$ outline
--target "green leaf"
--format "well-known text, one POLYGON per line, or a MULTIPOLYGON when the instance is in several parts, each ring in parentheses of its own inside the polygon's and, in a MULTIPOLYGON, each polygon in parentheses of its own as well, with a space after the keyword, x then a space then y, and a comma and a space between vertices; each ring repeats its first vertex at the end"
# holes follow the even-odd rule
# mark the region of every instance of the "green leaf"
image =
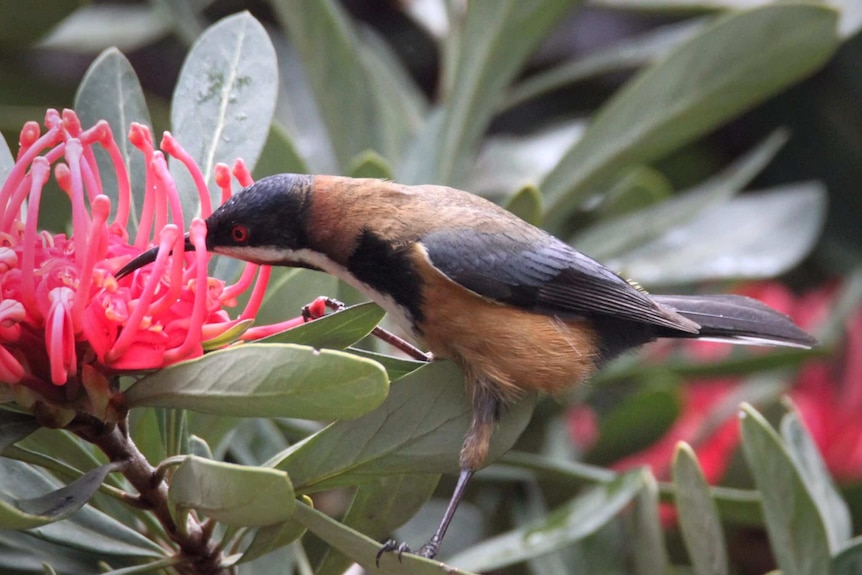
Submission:
MULTIPOLYGON (((341 523, 373 539, 383 539, 414 516, 432 495, 440 477, 435 474, 412 475, 402 475, 383 476, 361 484, 357 488, 350 506, 341 523)), ((328 551, 316 572, 319 575, 338 575, 345 572, 353 560, 341 553, 328 551)))
POLYGON ((636 470, 622 474, 612 482, 593 487, 540 520, 490 539, 450 558, 451 563, 476 571, 490 571, 561 549, 597 532, 633 501, 644 487, 644 470, 636 470))
POLYGON ((273 121, 265 144, 253 172, 254 177, 258 179, 270 175, 280 173, 309 173, 309 168, 297 149, 290 135, 281 123, 277 121, 273 121))
MULTIPOLYGON (((195 42, 184 63, 173 94, 171 113, 171 124, 174 136, 197 163, 205 177, 214 207, 219 204, 221 193, 213 181, 213 171, 216 163, 223 162, 232 165, 236 158, 242 158, 251 170, 255 165, 269 133, 277 95, 278 73, 275 51, 263 26, 246 11, 225 18, 213 25, 195 42)), ((177 161, 172 161, 171 171, 182 197, 184 214, 187 219, 199 211, 198 193, 186 169, 177 161)))
MULTIPOLYGON (((145 192, 146 167, 144 157, 132 144, 127 137, 131 124, 135 122, 151 127, 151 120, 142 88, 134 70, 124 55, 115 48, 108 48, 93 61, 80 84, 75 97, 75 108, 85 129, 103 119, 108 122, 126 167, 132 192, 128 229, 132 236, 137 229, 139 216, 143 207, 145 192)), ((102 192, 111 198, 112 210, 116 214, 119 200, 119 182, 113 162, 107 152, 100 147, 95 147, 95 153, 102 184, 102 192)))
POLYGON ((637 575, 667 574, 670 561, 666 550, 664 532, 660 517, 658 488, 655 478, 652 473, 644 472, 644 486, 637 498, 635 506, 635 537, 633 555, 634 570, 637 575))
POLYGON ((381 557, 379 569, 375 564, 376 555, 381 547, 380 543, 338 522, 310 506, 298 501, 295 518, 311 532, 327 543, 371 572, 382 575, 472 575, 467 572, 447 565, 435 560, 429 560, 410 554, 404 554, 400 561, 395 553, 388 553, 381 557))
POLYGON ((626 38, 602 50, 531 75, 511 89, 503 105, 503 109, 509 109, 524 102, 547 94, 577 82, 596 76, 638 67, 653 62, 664 56, 674 47, 690 38, 705 25, 704 19, 692 19, 686 21, 662 26, 632 38, 626 38))
POLYGON ((362 178, 392 179, 393 175, 392 170, 385 158, 373 150, 367 150, 354 157, 349 163, 347 171, 351 178, 362 178))
POLYGON ((696 575, 727 575, 728 571, 727 553, 723 530, 705 478, 692 447, 681 441, 677 446, 673 463, 673 477, 676 490, 676 502, 681 532, 696 575))
POLYGON ((849 544, 833 557, 832 568, 829 572, 832 575, 858 575, 862 570, 862 538, 857 537, 849 544))
MULTIPOLYGON (((64 519, 85 505, 92 496, 99 488, 107 475, 118 468, 117 464, 111 463, 96 468, 86 473, 68 485, 45 494, 34 497, 14 497, 7 491, 0 495, 0 525, 4 529, 29 529, 64 519)), ((11 489, 25 487, 14 483, 24 480, 20 470, 23 464, 0 458, 2 473, 5 478, 4 483, 10 485, 11 489)))
POLYGON ((252 541, 239 560, 242 563, 253 561, 287 545, 298 539, 306 532, 305 527, 294 519, 289 520, 262 527, 257 530, 252 541))
POLYGON ((372 301, 344 308, 336 312, 298 326, 291 329, 260 340, 261 343, 291 343, 311 346, 317 348, 344 349, 369 335, 385 315, 385 311, 372 301))
POLYGON ((171 31, 170 23, 150 4, 89 3, 79 8, 54 27, 39 41, 39 48, 54 52, 86 54, 88 56, 111 47, 127 52, 138 50, 156 42, 171 31))
POLYGON ((507 201, 504 206, 507 210, 513 213, 522 219, 533 225, 539 226, 543 217, 542 204, 543 200, 540 191, 534 186, 527 185, 523 187, 510 197, 507 201))
POLYGON ((125 394, 129 407, 152 406, 190 409, 212 414, 257 417, 294 417, 312 419, 327 419, 356 417, 377 407, 387 395, 388 380, 382 367, 374 362, 346 353, 330 350, 318 351, 309 347, 290 344, 246 344, 210 354, 160 370, 136 382, 125 394))
POLYGON ((760 279, 773 277, 789 270, 810 252, 820 235, 826 216, 827 196, 825 188, 819 183, 791 184, 771 191, 747 194, 705 212, 687 223, 670 229, 662 236, 626 253, 622 257, 607 261, 608 265, 626 277, 632 277, 649 286, 693 283, 719 279, 760 279))
POLYGON ((294 491, 287 474, 273 469, 245 466, 211 460, 191 455, 187 457, 171 477, 168 494, 169 502, 179 510, 192 509, 228 525, 239 526, 266 526, 285 521, 293 516, 295 506, 294 491))
MULTIPOLYGON (((464 390, 462 375, 453 363, 442 361, 428 364, 397 381, 391 388, 389 396, 378 409, 356 420, 336 422, 297 445, 271 459, 267 464, 288 471, 298 493, 306 493, 336 486, 353 485, 382 474, 455 472, 458 468, 458 455, 471 419, 471 404, 464 390)), ((506 409, 492 439, 489 461, 494 459, 511 446, 527 424, 536 398, 528 396, 506 409)))
POLYGON ((714 176, 669 200, 649 208, 642 209, 632 214, 604 221, 591 227, 584 233, 576 237, 573 243, 592 257, 603 260, 620 255, 659 237, 673 227, 689 222, 710 208, 721 205, 733 197, 762 171, 786 142, 789 136, 785 130, 776 130, 756 146, 714 176))
POLYGON ((389 376, 390 382, 398 379, 427 364, 423 361, 419 361, 373 352, 366 350, 352 347, 347 350, 353 354, 373 360, 381 364, 386 370, 389 376))
POLYGON ((630 82, 602 107, 584 136, 566 155, 540 186, 547 199, 547 226, 558 233, 573 209, 579 207, 595 189, 596 185, 627 166, 651 161, 706 133, 791 84, 809 75, 825 63, 838 46, 837 12, 823 6, 783 2, 721 17, 695 37, 676 48, 665 58, 630 82))
POLYGON ((765 520, 773 554, 784 575, 821 575, 829 572, 830 564, 829 541, 823 520, 811 494, 804 483, 798 467, 781 439, 762 416, 748 404, 743 404, 740 414, 743 452, 757 487, 762 495, 765 520))
POLYGON ((829 540, 830 550, 834 553, 847 544, 853 534, 852 523, 848 506, 839 493, 832 479, 816 445, 804 425, 798 412, 792 410, 783 417, 780 424, 780 434, 794 460, 804 482, 822 516, 829 540))
POLYGON ((300 54, 305 72, 315 95, 315 101, 326 126, 340 166, 344 170, 355 155, 369 149, 385 151, 382 147, 381 127, 386 110, 381 109, 375 94, 374 77, 367 68, 360 53, 361 45, 352 24, 339 4, 330 0, 273 0, 272 5, 279 20, 287 31, 291 42, 300 54))
POLYGON ((575 0, 549 0, 526 2, 519 0, 473 0, 467 4, 463 17, 455 25, 457 31, 445 45, 443 91, 447 96, 439 129, 427 130, 420 136, 427 141, 412 148, 406 171, 398 176, 407 183, 433 182, 458 185, 463 179, 466 169, 473 160, 479 143, 506 88, 521 69, 527 58, 567 12, 579 3, 575 0), (430 148, 432 156, 428 157, 424 153, 430 148))
POLYGON ((598 440, 589 453, 589 461, 602 463, 615 461, 628 454, 645 448, 661 437, 669 428, 680 414, 682 402, 679 386, 663 385, 645 389, 627 398, 601 421, 598 440))
POLYGON ((28 436, 36 431, 41 427, 32 415, 4 410, 0 410, 0 455, 9 446, 14 444, 28 436))

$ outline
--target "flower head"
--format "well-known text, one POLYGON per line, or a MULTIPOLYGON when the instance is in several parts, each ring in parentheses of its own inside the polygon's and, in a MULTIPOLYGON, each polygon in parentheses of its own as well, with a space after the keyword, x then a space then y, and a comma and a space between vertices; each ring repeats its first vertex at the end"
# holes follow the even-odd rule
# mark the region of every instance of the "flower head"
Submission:
MULTIPOLYGON (((251 304, 237 319, 231 319, 224 308, 253 283, 258 266, 248 266, 237 285, 229 286, 207 274, 206 227, 202 218, 192 218, 188 238, 195 250, 184 252, 185 219, 178 192, 167 166, 165 152, 174 157, 190 171, 197 188, 203 218, 213 211, 204 178, 196 164, 168 132, 157 150, 147 127, 133 123, 128 137, 146 160, 146 196, 136 236, 129 238, 128 227, 132 203, 129 173, 110 128, 105 120, 84 131, 74 111, 47 111, 44 134, 36 122, 28 122, 21 131, 17 161, 0 189, 0 382, 12 387, 25 404, 35 401, 81 407, 92 382, 128 371, 152 370, 202 355, 206 339, 214 339, 255 314, 269 273, 260 273, 251 304), (42 203, 42 193, 52 177, 71 202, 71 235, 38 230, 39 213, 50 208, 42 203), (111 159, 118 184, 115 207, 104 189, 94 150, 100 145, 111 159), (127 262, 154 243, 160 248, 154 264, 118 281, 114 274, 127 262)), ((230 172, 226 166, 219 166, 220 185, 230 193, 230 172)), ((241 161, 235 172, 244 184, 251 180, 241 161)))

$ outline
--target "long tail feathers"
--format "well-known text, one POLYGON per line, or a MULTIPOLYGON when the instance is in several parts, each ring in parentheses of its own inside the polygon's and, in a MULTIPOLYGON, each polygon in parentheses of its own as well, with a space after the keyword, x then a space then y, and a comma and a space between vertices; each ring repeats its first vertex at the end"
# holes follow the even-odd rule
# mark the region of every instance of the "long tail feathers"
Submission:
POLYGON ((681 315, 699 324, 701 328, 698 334, 673 333, 673 337, 684 337, 760 345, 768 345, 810 348, 817 345, 817 340, 794 324, 789 317, 752 298, 735 295, 714 295, 694 296, 650 295, 658 303, 674 310, 681 315))

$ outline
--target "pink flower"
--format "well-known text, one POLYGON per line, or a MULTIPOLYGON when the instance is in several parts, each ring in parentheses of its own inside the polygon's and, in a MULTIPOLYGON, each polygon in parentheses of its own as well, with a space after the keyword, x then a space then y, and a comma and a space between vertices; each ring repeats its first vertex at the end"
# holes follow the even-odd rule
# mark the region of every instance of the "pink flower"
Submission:
MULTIPOLYGON (((11 385, 20 397, 35 393, 38 400, 60 405, 74 404, 91 383, 128 371, 152 370, 202 355, 206 342, 256 314, 270 271, 249 265, 237 285, 229 286, 207 275, 206 228, 202 218, 192 218, 188 237, 195 251, 184 252, 185 219, 175 184, 167 167, 165 152, 184 164, 196 182, 203 218, 213 211, 200 169, 168 132, 157 150, 146 126, 132 124, 129 137, 147 161, 146 196, 137 235, 130 239, 127 228, 132 203, 128 170, 106 121, 84 130, 73 111, 47 111, 44 134, 36 122, 28 122, 21 131, 17 161, 0 189, 0 382, 11 385), (54 180, 68 196, 72 207, 71 235, 54 234, 37 229, 43 189, 53 174, 54 180), (118 182, 118 202, 112 219, 110 198, 103 193, 101 175, 93 153, 97 144, 109 153, 118 182), (118 281, 114 275, 123 265, 154 243, 160 247, 156 262, 118 281), (253 285, 252 303, 234 320, 223 309, 234 304, 236 296, 253 285)), ((220 165, 219 182, 227 196, 230 192, 230 170, 220 165)), ((241 161, 234 172, 244 186, 252 181, 241 161)), ((24 403, 35 401, 31 395, 24 403)))

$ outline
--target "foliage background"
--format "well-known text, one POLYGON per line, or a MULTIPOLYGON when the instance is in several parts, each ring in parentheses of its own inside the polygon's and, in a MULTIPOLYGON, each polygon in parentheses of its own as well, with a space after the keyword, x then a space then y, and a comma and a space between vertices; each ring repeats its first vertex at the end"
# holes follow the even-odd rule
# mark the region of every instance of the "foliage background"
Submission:
MULTIPOLYGON (((205 28, 223 17, 245 9, 266 24, 278 51, 282 77, 274 131, 256 168, 256 175, 291 170, 395 177, 399 180, 467 184, 532 220, 542 221, 542 204, 531 185, 542 179, 536 168, 553 166, 562 151, 583 134, 583 122, 641 67, 662 56, 697 19, 720 17, 722 11, 768 2, 607 1, 550 14, 553 32, 546 38, 505 20, 499 3, 473 22, 467 38, 503 40, 489 51, 490 58, 459 66, 430 31, 390 2, 329 3, 216 1, 95 3, 45 1, 41 3, 0 3, 0 127, 11 144, 24 121, 43 116, 45 107, 73 106, 78 85, 95 56, 108 46, 118 46, 129 59, 142 83, 156 133, 171 126, 170 102, 186 53, 205 28), (514 77, 521 88, 544 76, 554 87, 497 113, 482 107, 490 123, 481 148, 485 125, 468 114, 449 122, 451 146, 432 147, 427 154, 407 154, 403 138, 424 128, 427 101, 459 101, 452 88, 481 82, 476 101, 494 101, 514 77), (399 93, 397 108, 381 109, 366 89, 370 82, 399 93), (568 70, 567 80, 554 85, 548 70, 568 70), (319 6, 339 16, 333 20, 319 19, 319 6), (346 25, 353 46, 338 44, 346 25), (332 38, 325 46, 307 44, 317 37, 332 38), (325 98, 327 80, 341 87, 325 98), (507 69, 525 57, 525 69, 507 69), (300 60, 309 67, 298 82, 300 60)), ((659 152, 640 141, 619 175, 584 186, 581 201, 594 190, 606 190, 605 200, 577 209, 554 203, 544 221, 552 230, 653 287, 684 289, 708 281, 715 290, 729 289, 740 277, 759 278, 779 274, 798 291, 811 288, 830 278, 851 276, 860 262, 862 201, 857 190, 862 176, 862 45, 859 2, 846 0, 838 49, 813 76, 768 98, 743 106, 744 112, 701 137, 684 138, 659 152), (696 243, 704 222, 682 229, 697 250, 676 252, 655 241, 667 231, 651 208, 706 181, 718 189, 777 189, 781 198, 775 204, 754 193, 741 211, 710 213, 712 222, 754 230, 760 234, 729 234, 696 243), (763 243, 770 248, 762 266, 741 274, 739 264, 720 271, 707 265, 717 254, 744 255, 763 243), (649 232, 618 245, 620 229, 649 232), (660 262, 653 276, 641 262, 660 262), (828 205, 825 222, 816 215, 828 205)), ((505 573, 616 573, 664 562, 661 556, 627 548, 625 534, 634 529, 639 543, 659 535, 651 519, 657 495, 653 477, 636 472, 614 479, 612 486, 568 503, 577 485, 608 481, 596 468, 579 467, 578 456, 565 433, 565 411, 545 400, 506 466, 492 468, 471 487, 471 505, 462 510, 449 538, 468 545, 517 526, 512 538, 521 540, 529 530, 547 532, 548 547, 521 550, 522 556, 505 573), (613 519, 632 501, 647 510, 642 516, 613 519), (595 531, 578 530, 587 517, 597 522, 595 531)), ((656 380, 641 376, 629 357, 603 380, 575 394, 609 416, 622 406, 649 413, 646 429, 616 417, 614 454, 634 452, 668 425, 681 410, 673 392, 655 395, 656 380)), ((192 427, 201 434, 211 425, 210 445, 232 433, 224 458, 254 465, 317 428, 305 422, 248 420, 223 429, 207 417, 192 415, 192 427)), ((356 295, 327 278, 283 273, 264 313, 277 320, 321 293, 356 302, 356 295)), ((320 541, 306 535, 303 551, 294 544, 259 560, 252 572, 304 572, 306 560, 321 572, 335 573, 347 563, 331 556, 320 541)), ((749 412, 746 444, 755 461, 772 451, 808 453, 791 414, 782 423, 784 447, 753 412, 749 412)), ((747 490, 716 498, 729 536, 762 534, 763 522, 747 490)), ((514 540, 498 539, 491 546, 445 550, 455 565, 486 570, 504 567, 495 562, 514 540)), ((724 550, 714 530, 707 549, 684 549, 677 530, 668 532, 672 563, 684 565, 724 550)), ((432 502, 401 534, 414 542, 426 537, 439 514, 432 502)), ((791 570, 796 559, 781 556, 800 540, 771 544, 784 572, 816 573, 822 564, 791 570)), ((41 542, 10 535, 2 543, 31 558, 44 552, 41 542)), ((692 493, 704 493, 685 450, 679 456, 679 473, 692 493)), ((338 490, 315 504, 339 516, 350 493, 338 490)), ((389 474, 366 497, 396 494, 403 476, 389 474)), ((764 379, 787 381, 787 371, 764 370, 741 356, 740 365, 764 379)), ((76 566, 68 572, 87 572, 93 558, 65 551, 52 551, 76 566)), ((733 572, 763 572, 762 564, 734 558, 733 572)), ((678 224, 707 208, 705 199, 665 225, 678 224)), ((434 486, 427 482, 410 486, 411 496, 423 500, 434 486)), ((805 525, 787 535, 818 542, 805 525)), ((787 354, 778 368, 798 365, 801 355, 787 354)), ((651 377, 675 382, 678 373, 653 371, 651 377)), ((52 211, 56 230, 64 227, 68 215, 52 211)), ((747 545, 742 555, 764 552, 769 546, 747 545)), ((445 497, 452 483, 445 477, 437 491, 445 497)), ((741 487, 752 487, 752 477, 744 474, 741 487)), ((694 566, 697 573, 719 571, 694 566)), ((711 107, 689 121, 695 124, 711 107)), ((359 530, 374 533, 373 523, 359 530)))

